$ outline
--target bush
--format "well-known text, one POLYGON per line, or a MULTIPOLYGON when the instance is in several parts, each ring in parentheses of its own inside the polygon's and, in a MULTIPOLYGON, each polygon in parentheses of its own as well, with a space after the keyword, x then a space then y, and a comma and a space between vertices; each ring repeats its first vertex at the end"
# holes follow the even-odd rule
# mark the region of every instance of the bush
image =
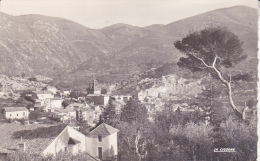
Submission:
POLYGON ((36 81, 38 80, 34 77, 32 77, 27 80, 31 81, 36 81))

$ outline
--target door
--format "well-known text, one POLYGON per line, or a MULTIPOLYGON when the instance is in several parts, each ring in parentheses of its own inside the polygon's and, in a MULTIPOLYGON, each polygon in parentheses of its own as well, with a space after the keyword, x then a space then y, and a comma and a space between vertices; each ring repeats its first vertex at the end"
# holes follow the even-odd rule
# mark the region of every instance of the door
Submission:
POLYGON ((98 147, 98 158, 101 159, 102 159, 102 147, 98 147))

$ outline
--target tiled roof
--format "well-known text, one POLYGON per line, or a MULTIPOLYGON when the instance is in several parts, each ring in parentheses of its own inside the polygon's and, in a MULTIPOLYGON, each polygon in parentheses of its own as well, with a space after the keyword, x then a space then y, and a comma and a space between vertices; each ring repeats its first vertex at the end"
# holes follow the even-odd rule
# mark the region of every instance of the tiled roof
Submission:
POLYGON ((46 88, 50 89, 51 88, 55 88, 56 90, 56 87, 54 86, 49 86, 46 88))
POLYGON ((25 107, 4 107, 3 109, 7 112, 11 112, 20 111, 27 111, 29 110, 25 107))
POLYGON ((0 146, 1 148, 9 150, 18 148, 18 144, 21 143, 21 138, 23 143, 25 141, 26 151, 31 153, 34 154, 41 154, 56 137, 65 129, 67 125, 62 124, 60 125, 46 125, 40 124, 24 125, 12 123, 0 123, 0 141, 1 139, 0 146))
POLYGON ((58 108, 54 108, 55 113, 56 112, 63 113, 73 112, 77 112, 73 109, 66 109, 58 108))
POLYGON ((34 91, 35 94, 53 94, 53 92, 49 91, 34 91))
POLYGON ((85 111, 89 111, 92 112, 96 110, 89 108, 85 108, 81 109, 83 113, 85 111))
POLYGON ((3 148, 0 147, 0 153, 5 153, 3 154, 11 153, 11 151, 7 149, 3 148))
POLYGON ((62 101, 64 99, 60 98, 54 97, 56 98, 51 98, 49 99, 53 101, 54 100, 61 100, 62 101))
POLYGON ((103 123, 97 127, 88 134, 91 135, 110 135, 115 133, 119 131, 119 130, 111 126, 104 123, 103 123))
POLYGON ((103 94, 88 94, 87 97, 101 96, 106 97, 104 96, 108 97, 111 95, 103 94))
MULTIPOLYGON (((86 105, 87 104, 80 103, 71 103, 73 104, 69 104, 66 108, 67 109, 80 109, 85 107, 86 105)), ((89 105, 87 105, 87 106, 88 106, 89 105)))

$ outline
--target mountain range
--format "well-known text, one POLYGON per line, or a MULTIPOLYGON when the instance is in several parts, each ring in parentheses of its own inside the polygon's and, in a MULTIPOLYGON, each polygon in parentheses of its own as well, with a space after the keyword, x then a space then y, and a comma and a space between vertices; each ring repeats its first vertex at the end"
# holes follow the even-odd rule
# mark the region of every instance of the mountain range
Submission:
POLYGON ((33 15, 13 16, 0 12, 0 74, 19 75, 23 73, 29 76, 40 74, 57 78, 61 80, 68 76, 70 80, 79 77, 84 79, 94 74, 102 78, 109 77, 108 82, 114 76, 123 76, 124 78, 130 75, 137 74, 160 66, 165 63, 176 63, 182 55, 173 45, 176 40, 179 40, 191 32, 210 26, 224 26, 237 35, 244 43, 243 47, 248 56, 247 60, 242 62, 238 68, 244 69, 245 65, 248 70, 255 71, 257 63, 257 10, 246 6, 237 6, 233 7, 220 9, 208 12, 170 23, 166 25, 161 25, 157 24, 145 27, 140 27, 123 24, 117 24, 100 29, 92 29, 66 19, 37 15, 33 15))

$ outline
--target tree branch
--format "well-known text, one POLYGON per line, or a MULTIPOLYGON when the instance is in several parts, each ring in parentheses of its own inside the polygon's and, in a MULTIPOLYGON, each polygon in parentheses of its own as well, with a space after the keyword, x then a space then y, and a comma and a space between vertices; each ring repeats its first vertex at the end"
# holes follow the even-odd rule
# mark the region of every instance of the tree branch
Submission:
POLYGON ((210 68, 214 70, 214 72, 216 72, 218 76, 218 77, 220 80, 228 89, 230 104, 232 108, 236 114, 237 115, 241 118, 242 118, 242 112, 237 109, 235 105, 232 97, 232 93, 231 82, 229 82, 225 79, 224 78, 222 75, 222 74, 215 66, 216 62, 218 58, 218 56, 215 57, 213 62, 212 65, 213 66, 209 66, 203 59, 198 57, 194 54, 189 54, 191 55, 202 62, 207 68, 210 68))
POLYGON ((212 64, 212 67, 215 67, 216 61, 219 57, 217 56, 216 55, 212 64))
POLYGON ((210 66, 207 64, 206 63, 203 59, 196 56, 194 55, 196 54, 188 54, 190 55, 201 61, 206 67, 211 68, 213 67, 211 66, 210 66))
POLYGON ((213 67, 213 69, 217 74, 222 83, 226 85, 228 89, 229 101, 231 106, 235 113, 235 114, 241 118, 242 118, 242 112, 238 110, 235 104, 234 103, 232 96, 232 91, 231 82, 229 82, 223 78, 223 77, 220 71, 215 67, 213 67))

